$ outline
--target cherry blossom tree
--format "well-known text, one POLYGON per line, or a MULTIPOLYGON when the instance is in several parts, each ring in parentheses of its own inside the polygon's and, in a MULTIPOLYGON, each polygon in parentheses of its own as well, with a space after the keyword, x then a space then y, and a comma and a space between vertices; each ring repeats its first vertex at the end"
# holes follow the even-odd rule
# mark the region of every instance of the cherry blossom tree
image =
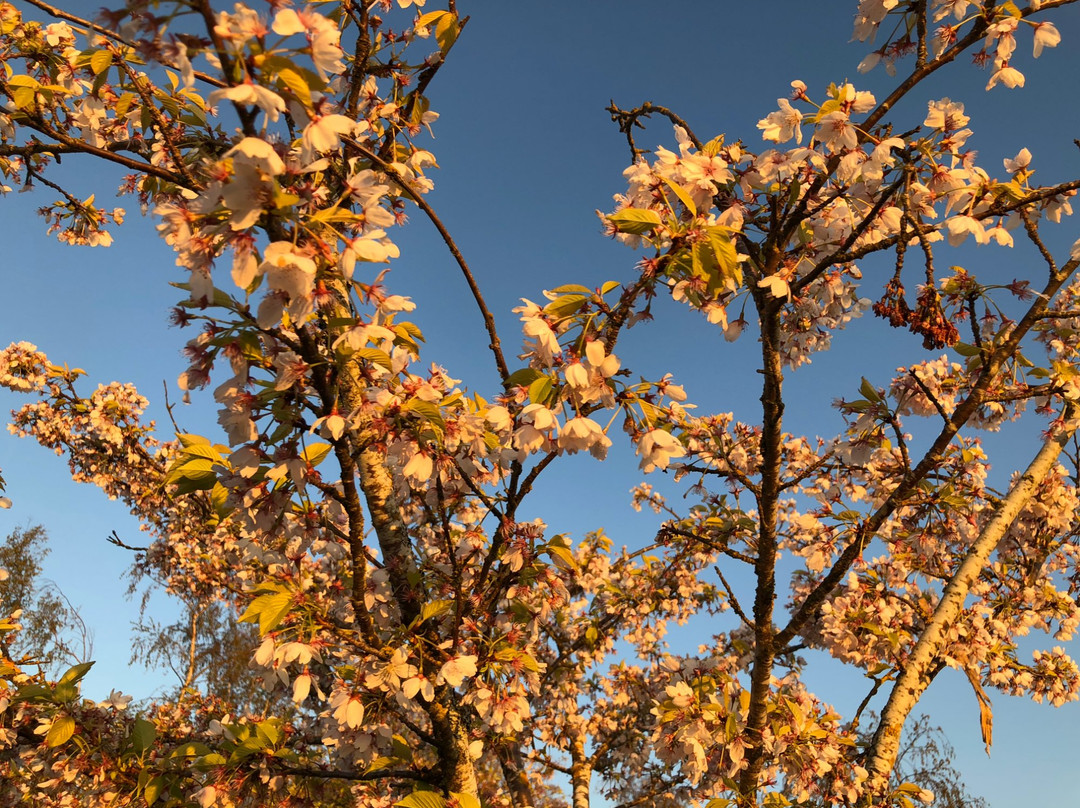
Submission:
POLYGON ((884 98, 844 81, 817 88, 793 80, 790 96, 764 108, 757 135, 701 137, 681 114, 656 104, 609 108, 631 151, 622 189, 600 227, 630 249, 623 274, 595 288, 554 277, 552 289, 522 289, 520 344, 501 332, 465 256, 429 201, 436 162, 423 133, 437 124, 438 73, 468 26, 456 2, 240 3, 216 9, 208 0, 132 0, 91 20, 40 0, 0 1, 0 168, 8 190, 34 183, 58 194, 42 212, 52 233, 68 243, 107 247, 125 213, 64 189, 60 159, 98 160, 126 170, 124 185, 175 252, 182 278, 173 322, 192 329, 179 386, 189 395, 212 384, 222 433, 163 438, 142 417, 148 401, 123 382, 87 389, 82 373, 17 342, 0 355, 0 385, 29 396, 12 429, 67 457, 72 476, 125 503, 149 534, 134 569, 188 606, 190 653, 181 691, 134 716, 119 693, 100 703, 80 697, 81 663, 53 682, 8 658, 0 666, 0 773, 6 800, 51 805, 590 807, 594 793, 619 806, 911 805, 932 795, 893 776, 903 726, 928 684, 947 666, 964 672, 979 698, 990 744, 989 688, 1060 705, 1080 695, 1080 669, 1059 643, 1023 658, 1017 639, 1037 629, 1064 643, 1080 623, 1076 492, 1080 240, 1064 255, 1043 234, 1068 216, 1080 179, 1032 183, 1036 159, 1025 149, 1001 166, 979 166, 961 102, 922 95, 925 81, 967 54, 988 71, 987 90, 1000 95, 1026 82, 1011 58, 1019 46, 1052 59, 1056 13, 1073 1, 863 0, 855 5, 855 36, 871 50, 858 69, 900 76, 884 98), (422 362, 422 315, 389 276, 408 211, 434 224, 473 299, 499 385, 469 391, 444 368, 422 362), (667 295, 758 359, 761 409, 750 421, 688 397, 676 376, 639 377, 621 339, 630 327, 647 328, 656 296, 667 295), (632 501, 665 517, 650 538, 555 534, 525 515, 534 486, 578 452, 602 461, 618 440, 634 447, 644 479, 632 501), (851 320, 870 311, 899 330, 914 358, 888 378, 872 367, 839 392, 845 431, 824 439, 785 432, 785 377, 830 347, 851 320), (204 606, 258 629, 250 660, 266 702, 201 691, 196 652, 204 606), (1029 464, 996 491, 978 431, 1008 430, 1024 411, 1045 423, 1029 464), (867 675, 867 699, 846 717, 808 690, 806 648, 819 649, 867 675), (946 259, 963 243, 1027 252, 1031 273, 1002 283, 946 259), (861 716, 878 694, 886 701, 871 741, 858 743, 861 716), (702 628, 697 649, 667 643, 670 628, 690 622, 702 628), (638 144, 650 115, 672 123, 653 152, 638 144), (860 266, 884 255, 890 277, 865 281, 860 266), (918 99, 926 113, 893 113, 903 99, 918 99))

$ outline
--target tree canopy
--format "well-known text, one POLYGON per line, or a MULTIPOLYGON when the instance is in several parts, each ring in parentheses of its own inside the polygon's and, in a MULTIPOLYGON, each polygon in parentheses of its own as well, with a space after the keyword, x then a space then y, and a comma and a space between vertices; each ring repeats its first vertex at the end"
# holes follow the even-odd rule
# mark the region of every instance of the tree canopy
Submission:
MULTIPOLYGON (((973 57, 994 94, 1024 86, 1017 48, 1045 57, 1062 39, 1055 22, 1072 1, 864 0, 852 5, 864 60, 840 72, 896 76, 885 95, 844 79, 816 88, 796 79, 750 132, 700 133, 690 111, 637 101, 607 109, 629 152, 612 206, 598 214, 601 233, 628 248, 622 268, 600 284, 578 282, 570 257, 546 279, 521 278, 520 335, 503 330, 469 258, 434 205, 440 74, 474 11, 451 1, 211 4, 210 0, 131 0, 90 20, 39 0, 0 3, 0 167, 6 190, 46 186, 57 199, 41 210, 50 232, 68 244, 107 248, 126 211, 69 191, 63 170, 73 159, 117 166, 180 268, 172 324, 189 329, 182 396, 213 396, 220 428, 165 436, 143 417, 149 401, 123 381, 90 387, 83 372, 21 340, 0 352, 0 385, 29 398, 13 415, 12 430, 66 457, 73 477, 126 504, 148 536, 134 551, 133 575, 181 601, 185 619, 174 625, 147 624, 137 653, 176 669, 179 689, 135 712, 119 692, 98 703, 79 692, 89 661, 52 678, 8 653, 21 630, 15 618, 0 621, 0 787, 7 802, 41 805, 525 807, 836 805, 908 806, 933 800, 926 777, 897 766, 903 726, 932 680, 949 667, 963 673, 979 702, 984 743, 993 741, 989 689, 1061 705, 1080 696, 1080 670, 1064 646, 1077 629, 1078 317, 1080 243, 1052 233, 1069 215, 1080 179, 1058 176, 1024 148, 1000 166, 979 163, 963 102, 939 94, 940 78, 973 57), (435 229, 471 308, 458 316, 479 324, 492 384, 469 386, 425 358, 424 314, 388 274, 418 219, 435 229), (661 527, 610 537, 599 524, 556 533, 533 508, 534 490, 578 454, 621 464, 632 454, 642 477, 630 505, 659 514, 661 527), (846 379, 826 378, 844 427, 824 438, 789 432, 790 374, 814 374, 813 362, 860 316, 875 316, 911 356, 899 370, 867 361, 846 379), (669 372, 642 372, 632 336, 669 303, 711 328, 713 344, 686 344, 669 372), (723 374, 719 343, 755 362, 755 412, 689 397, 686 371, 723 374), (845 716, 813 693, 812 669, 823 653, 865 675, 865 694, 845 716), (983 432, 1023 434, 1028 460, 993 483, 983 432), (984 270, 966 244, 1023 255, 1012 277, 984 270), (248 655, 259 694, 230 664, 248 655), (863 725, 872 706, 881 710, 871 735, 863 725), (1049 635, 1033 652, 1020 638, 1049 635)), ((943 783, 942 801, 965 798, 943 783)))

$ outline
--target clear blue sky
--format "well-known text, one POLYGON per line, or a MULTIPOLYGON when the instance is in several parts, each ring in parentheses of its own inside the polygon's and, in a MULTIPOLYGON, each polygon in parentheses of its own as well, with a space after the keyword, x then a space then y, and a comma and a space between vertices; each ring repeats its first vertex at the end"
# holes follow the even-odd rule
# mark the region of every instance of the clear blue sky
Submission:
MULTIPOLYGON (((849 42, 854 2, 807 3, 796 0, 661 3, 600 1, 531 3, 463 0, 459 5, 472 18, 429 93, 440 118, 431 147, 441 164, 431 201, 457 239, 486 292, 511 354, 520 334, 511 307, 563 282, 597 283, 624 277, 637 256, 603 237, 593 210, 610 208, 611 195, 622 191, 628 148, 603 108, 613 99, 625 108, 649 99, 678 111, 704 140, 722 132, 755 148, 761 143, 755 125, 798 78, 819 98, 828 82, 848 80, 883 97, 891 82, 882 69, 861 77, 855 71, 868 46, 849 42)), ((109 249, 75 249, 47 239, 33 208, 49 200, 39 192, 0 199, 5 310, 0 341, 30 340, 56 360, 87 369, 90 383, 131 380, 153 401, 153 416, 164 422, 163 380, 176 400, 181 347, 190 334, 166 328, 166 314, 178 295, 167 283, 180 278, 170 252, 128 198, 129 220, 109 249)), ((70 483, 64 462, 31 443, 2 435, 0 461, 15 508, 0 512, 0 532, 39 521, 51 532, 54 550, 45 570, 79 606, 95 633, 97 666, 86 681, 89 694, 103 697, 112 686, 143 697, 164 680, 129 667, 129 625, 138 604, 124 600, 126 555, 104 541, 114 528, 129 542, 140 543, 133 520, 95 489, 70 483)), ((966 63, 955 65, 893 112, 900 132, 922 121, 927 99, 948 96, 966 103, 982 164, 993 171, 1025 145, 1035 154, 1036 179, 1048 183, 1080 176, 1080 112, 1074 87, 1080 76, 1080 10, 1071 7, 1058 17, 1064 43, 1032 65, 1029 34, 1021 34, 1016 62, 1029 77, 1026 89, 983 92, 988 74, 966 63)), ((1079 804, 1080 792, 1073 770, 1080 734, 1080 706, 1055 709, 995 694, 995 745, 989 762, 981 750, 976 699, 962 676, 948 670, 921 704, 946 729, 969 787, 999 808, 1022 804, 1079 804)), ((429 344, 425 355, 486 396, 497 390, 482 328, 455 268, 432 229, 416 215, 409 227, 394 234, 403 251, 389 279, 396 292, 413 295, 429 344)), ((756 419, 752 340, 726 345, 714 330, 661 303, 657 324, 630 332, 620 350, 637 373, 654 378, 672 369, 699 405, 756 419)), ((837 349, 789 377, 788 430, 830 436, 840 427, 829 400, 854 393, 861 375, 884 385, 895 366, 925 358, 917 342, 868 317, 836 341, 837 349)), ((577 457, 540 491, 535 514, 575 536, 602 525, 618 543, 638 544, 656 524, 629 511, 627 491, 640 477, 625 449, 603 465, 577 457)), ((812 688, 849 716, 865 689, 859 675, 830 664, 808 678, 812 688)), ((1029 456, 1038 424, 1020 424, 994 443, 998 481, 1029 456)), ((75 190, 107 200, 119 177, 70 156, 64 163, 75 190)), ((959 262, 992 267, 1006 279, 1030 266, 1029 254, 985 248, 959 262)), ((177 413, 184 429, 214 431, 214 407, 207 394, 177 413)), ((638 140, 644 146, 673 143, 670 126, 658 119, 638 140)), ((1080 236, 1080 218, 1073 217, 1052 238, 1060 248, 1080 236)), ((67 5, 88 16, 100 2, 67 5)), ((17 406, 18 398, 3 392, 0 407, 17 406)), ((867 265, 869 289, 879 283, 867 265)))

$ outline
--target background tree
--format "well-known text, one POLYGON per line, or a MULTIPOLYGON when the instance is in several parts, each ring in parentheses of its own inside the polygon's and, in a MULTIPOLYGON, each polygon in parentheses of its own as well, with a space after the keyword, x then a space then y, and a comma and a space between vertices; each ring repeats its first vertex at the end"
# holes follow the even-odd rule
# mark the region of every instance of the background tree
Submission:
POLYGON ((954 765, 955 750, 940 727, 933 726, 928 715, 922 715, 905 727, 902 745, 894 771, 894 777, 899 782, 912 782, 934 794, 932 808, 989 808, 986 799, 968 793, 961 774, 954 765))
POLYGON ((5 653, 54 674, 60 665, 68 666, 88 661, 94 655, 92 634, 81 618, 77 609, 54 583, 41 578, 43 560, 49 554, 48 535, 43 525, 35 525, 24 528, 15 528, 0 545, 0 568, 8 573, 0 589, 0 614, 7 616, 16 614, 22 631, 9 637, 5 653))

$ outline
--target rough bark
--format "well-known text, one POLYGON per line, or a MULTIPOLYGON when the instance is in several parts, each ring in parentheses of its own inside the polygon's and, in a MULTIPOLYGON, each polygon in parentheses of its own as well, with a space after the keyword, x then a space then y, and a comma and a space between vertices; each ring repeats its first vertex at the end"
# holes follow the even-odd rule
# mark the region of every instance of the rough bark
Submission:
POLYGON ((585 738, 584 733, 577 733, 574 738, 571 747, 571 754, 572 808, 590 808, 590 790, 592 771, 592 766, 585 752, 585 738))
POLYGON ((532 808, 535 804, 535 797, 522 759, 521 750, 511 742, 500 746, 497 751, 501 769, 507 789, 510 794, 514 808, 532 808))
MULTIPOLYGON (((394 479, 387 466, 377 430, 369 424, 357 430, 352 444, 355 455, 355 470, 403 625, 409 626, 419 617, 426 595, 423 581, 394 489, 394 479)), ((442 773, 442 786, 446 791, 479 796, 475 767, 469 752, 468 728, 462 710, 451 688, 441 687, 428 709, 442 773)), ((352 413, 362 409, 365 382, 355 361, 347 357, 339 360, 337 376, 339 401, 345 411, 352 413)), ((336 318, 344 322, 352 315, 342 301, 333 313, 336 318)), ((339 291, 343 301, 349 298, 342 287, 339 291)))
POLYGON ((442 774, 442 786, 445 791, 471 795, 475 797, 479 795, 475 768, 469 752, 469 742, 467 728, 463 719, 461 709, 457 704, 453 690, 445 686, 436 690, 436 697, 428 709, 439 757, 442 774))
POLYGON ((758 496, 759 525, 755 566, 756 586, 753 610, 754 638, 754 656, 751 671, 750 703, 747 720, 746 733, 751 744, 746 755, 747 765, 739 777, 738 805, 743 808, 756 805, 758 781, 764 762, 762 735, 768 716, 768 703, 776 649, 773 619, 776 594, 775 587, 775 573, 777 556, 777 507, 780 489, 782 426, 784 407, 782 396, 783 375, 780 348, 779 306, 773 301, 758 306, 762 311, 762 353, 765 379, 761 398, 763 413, 761 444, 761 481, 758 496))

